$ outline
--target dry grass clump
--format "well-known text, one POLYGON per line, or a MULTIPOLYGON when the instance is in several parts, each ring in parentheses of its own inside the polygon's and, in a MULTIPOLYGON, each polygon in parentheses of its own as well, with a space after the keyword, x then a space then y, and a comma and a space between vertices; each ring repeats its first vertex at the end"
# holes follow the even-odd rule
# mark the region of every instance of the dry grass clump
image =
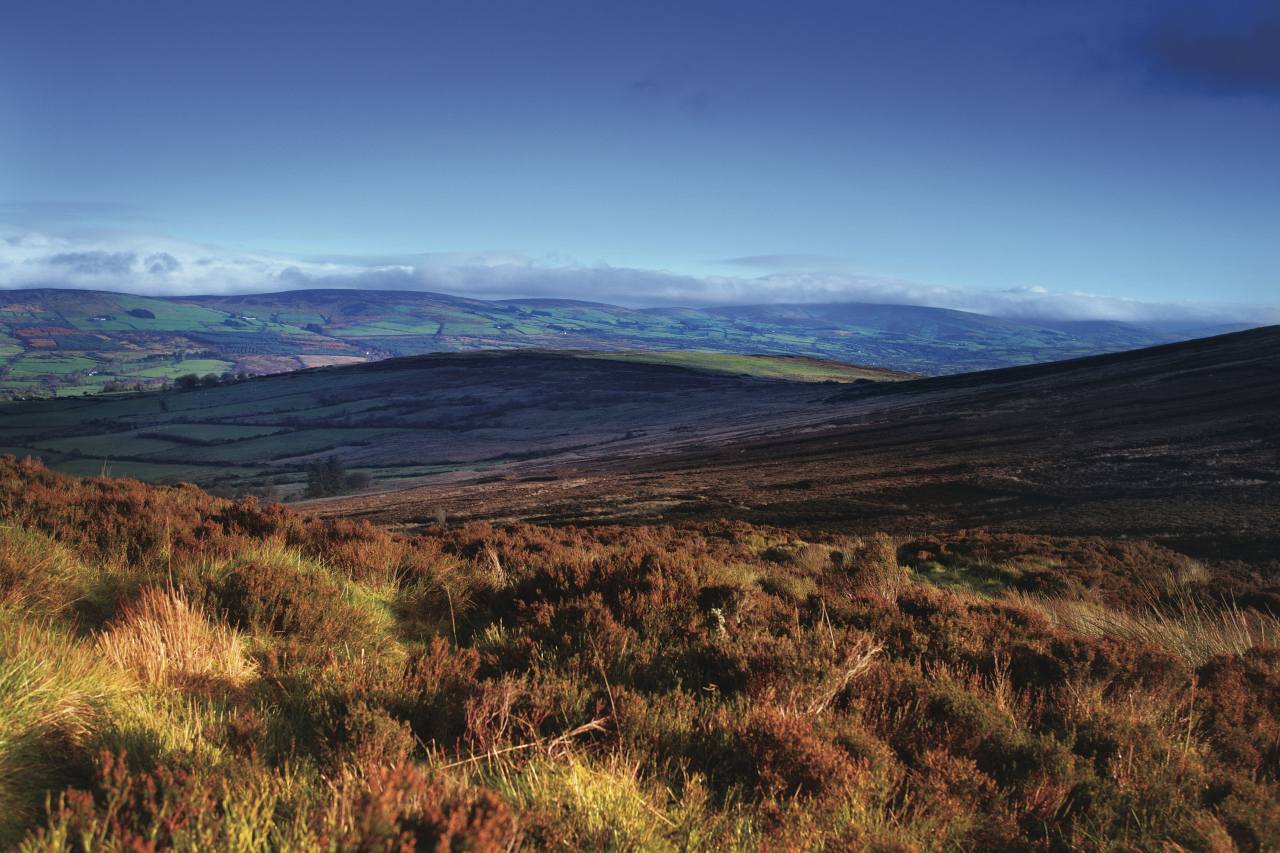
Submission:
POLYGON ((1183 594, 1173 602, 1151 603, 1131 611, 1097 602, 1052 597, 1043 598, 1023 593, 1010 593, 1008 600, 1043 614, 1054 624, 1074 634, 1092 637, 1109 637, 1170 650, 1191 665, 1196 666, 1217 655, 1240 655, 1257 646, 1280 646, 1280 619, 1273 614, 1243 609, 1233 604, 1214 607, 1183 594))
POLYGON ((877 533, 867 538, 856 541, 854 549, 844 554, 842 563, 853 574, 861 591, 878 596, 893 602, 911 583, 910 574, 899 564, 897 544, 893 538, 883 533, 877 533))
POLYGON ((89 571, 70 548, 46 534, 14 523, 0 523, 0 604, 18 609, 49 616, 62 616, 85 594, 89 571))
POLYGON ((242 687, 256 676, 257 667, 247 654, 241 635, 226 624, 214 624, 200 606, 192 604, 181 590, 151 587, 144 590, 137 600, 124 606, 114 623, 97 637, 97 647, 106 659, 120 668, 135 673, 144 683, 157 687, 171 687, 184 690, 211 690, 242 687))

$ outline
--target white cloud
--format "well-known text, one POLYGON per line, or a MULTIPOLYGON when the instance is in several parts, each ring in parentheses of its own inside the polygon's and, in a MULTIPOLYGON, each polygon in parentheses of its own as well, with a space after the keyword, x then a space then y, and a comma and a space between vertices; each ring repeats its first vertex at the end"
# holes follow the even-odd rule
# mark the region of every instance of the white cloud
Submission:
POLYGON ((112 290, 155 295, 226 294, 308 288, 349 288, 430 290, 482 299, 531 297, 576 299, 643 307, 776 303, 867 302, 932 306, 1021 319, 1114 320, 1136 323, 1185 324, 1279 323, 1280 307, 1181 302, 1157 303, 1074 292, 1052 292, 1036 285, 1002 290, 963 289, 857 274, 807 263, 809 271, 786 271, 779 255, 748 259, 775 270, 759 276, 690 276, 665 271, 578 264, 560 259, 537 261, 513 251, 457 252, 375 257, 339 256, 312 258, 227 251, 169 238, 133 233, 100 231, 65 235, 0 227, 0 288, 59 287, 112 290))
MULTIPOLYGON (((51 287, 112 290, 136 293, 174 295, 222 294, 313 286, 312 282, 338 276, 394 271, 396 267, 369 268, 268 254, 230 252, 171 238, 125 232, 97 231, 60 235, 13 228, 0 228, 0 288, 51 287)), ((407 276, 411 267, 399 269, 407 276)))

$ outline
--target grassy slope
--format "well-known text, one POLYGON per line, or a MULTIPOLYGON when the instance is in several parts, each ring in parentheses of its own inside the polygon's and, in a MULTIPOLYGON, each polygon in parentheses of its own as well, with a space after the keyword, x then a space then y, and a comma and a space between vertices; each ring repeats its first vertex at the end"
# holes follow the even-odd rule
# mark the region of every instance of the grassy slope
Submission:
POLYGON ((1058 326, 1010 321, 942 309, 870 305, 770 306, 707 310, 645 310, 551 300, 492 302, 413 292, 307 291, 247 296, 164 299, 84 291, 35 290, 0 293, 0 391, 29 394, 56 388, 62 393, 98 392, 109 380, 155 384, 188 373, 235 371, 258 374, 287 371, 324 362, 473 349, 526 347, 622 350, 701 350, 740 354, 760 352, 797 355, 932 374, 1034 362, 1155 343, 1167 339, 1158 333, 1117 324, 1058 326))
POLYGON ((217 501, 193 488, 72 479, 0 459, 0 844, 28 849, 170 847, 190 849, 383 849, 410 841, 429 849, 1200 849, 1274 849, 1280 842, 1280 656, 1275 618, 1220 604, 1223 578, 1174 553, 1139 541, 1068 545, 1025 537, 1002 544, 834 537, 732 523, 583 530, 473 525, 402 539, 363 524, 314 522, 279 509, 217 501))
POLYGON ((727 373, 764 378, 798 381, 824 382, 891 381, 912 377, 911 375, 884 369, 870 368, 811 358, 790 356, 770 356, 690 350, 682 351, 627 352, 606 355, 601 357, 637 362, 674 365, 716 373, 727 373))

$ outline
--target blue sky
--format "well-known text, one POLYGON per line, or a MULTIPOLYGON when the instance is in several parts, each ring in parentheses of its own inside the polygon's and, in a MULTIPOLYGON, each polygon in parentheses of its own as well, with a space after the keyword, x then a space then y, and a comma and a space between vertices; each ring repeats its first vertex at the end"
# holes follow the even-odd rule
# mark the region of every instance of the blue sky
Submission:
POLYGON ((1152 303, 1280 303, 1280 10, 1271 2, 973 0, 969 2, 625 3, 63 2, 8 7, 0 49, 0 283, 99 285, 147 291, 269 288, 316 281, 452 287, 490 296, 508 291, 645 302, 894 297, 1006 312, 1037 294, 1045 306, 1087 295, 1152 303), (178 266, 146 264, 157 253, 169 254, 178 266))

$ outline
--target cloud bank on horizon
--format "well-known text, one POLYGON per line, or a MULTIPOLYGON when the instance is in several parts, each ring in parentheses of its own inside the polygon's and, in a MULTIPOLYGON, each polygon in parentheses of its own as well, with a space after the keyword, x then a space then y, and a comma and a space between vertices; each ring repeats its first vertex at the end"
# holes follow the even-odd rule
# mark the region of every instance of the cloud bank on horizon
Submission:
POLYGON ((1280 324, 1280 307, 1206 302, 1158 302, 1102 296, 1081 292, 1057 292, 1034 286, 996 290, 965 289, 855 273, 841 259, 798 255, 764 255, 724 260, 721 264, 757 274, 696 276, 657 270, 536 260, 516 252, 446 252, 384 257, 339 256, 318 258, 223 250, 173 238, 113 231, 60 235, 13 228, 0 230, 0 289, 47 288, 96 289, 156 296, 220 295, 316 288, 342 288, 432 291, 479 299, 552 298, 594 301, 637 307, 696 307, 755 304, 853 302, 930 306, 1028 320, 1108 320, 1144 324, 1280 324))

